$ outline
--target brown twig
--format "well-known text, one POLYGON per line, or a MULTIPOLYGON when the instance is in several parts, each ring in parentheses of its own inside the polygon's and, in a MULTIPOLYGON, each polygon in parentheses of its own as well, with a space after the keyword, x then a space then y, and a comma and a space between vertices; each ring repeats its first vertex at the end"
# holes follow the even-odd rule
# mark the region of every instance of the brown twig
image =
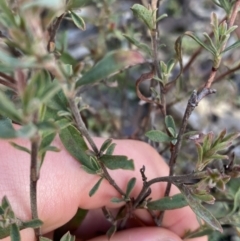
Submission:
MULTIPOLYGON (((191 114, 198 104, 204 97, 208 95, 216 92, 216 90, 212 89, 204 89, 198 93, 196 92, 198 91, 194 90, 188 102, 180 128, 177 138, 177 142, 173 147, 172 145, 171 157, 169 163, 170 170, 169 171, 169 176, 173 176, 174 170, 175 165, 181 145, 182 141, 182 137, 185 132, 187 126, 188 120, 191 114)), ((168 182, 165 192, 165 196, 169 196, 170 191, 171 187, 171 182, 168 182)), ((161 212, 159 216, 158 222, 157 225, 160 226, 162 222, 164 214, 164 212, 161 212)))
MULTIPOLYGON (((158 44, 160 33, 159 28, 159 24, 160 23, 156 22, 155 27, 155 29, 151 30, 152 48, 153 59, 154 67, 154 75, 158 77, 159 78, 161 78, 161 72, 158 57, 158 44)), ((164 119, 166 115, 166 105, 165 92, 164 85, 160 82, 158 82, 159 87, 160 91, 160 105, 157 105, 160 107, 163 117, 164 119)), ((160 4, 160 1, 162 0, 153 0, 152 3, 152 8, 155 9, 159 8, 160 4)), ((159 9, 156 12, 155 20, 156 19, 159 17, 159 9)))
MULTIPOLYGON (((31 142, 31 155, 30 174, 30 202, 32 215, 32 219, 38 219, 37 197, 37 184, 39 177, 39 168, 38 157, 38 153, 40 142, 40 138, 37 133, 32 139, 31 142)), ((34 230, 37 241, 41 240, 40 239, 41 233, 40 228, 39 228, 34 229, 34 230)), ((38 119, 38 117, 37 112, 34 116, 34 118, 33 122, 36 123, 38 119)))
POLYGON ((63 14, 56 18, 56 20, 52 23, 48 29, 49 34, 49 38, 47 46, 47 49, 50 53, 51 51, 51 46, 54 42, 55 44, 55 37, 58 30, 63 19, 65 15, 65 13, 63 13, 63 14))
MULTIPOLYGON (((97 157, 99 157, 100 153, 95 143, 89 133, 82 119, 82 117, 79 111, 76 103, 74 99, 70 98, 69 99, 69 104, 71 109, 78 129, 81 133, 87 140, 92 149, 93 150, 97 157)), ((109 183, 111 185, 122 195, 125 196, 125 192, 121 190, 121 189, 112 178, 108 172, 105 166, 102 162, 99 162, 99 163, 101 167, 105 178, 109 183)))
POLYGON ((16 85, 8 82, 5 80, 0 78, 0 84, 1 84, 10 88, 14 91, 16 92, 16 85))
POLYGON ((140 192, 133 205, 133 208, 137 208, 142 202, 146 196, 151 185, 161 182, 165 182, 173 184, 187 183, 191 183, 192 180, 201 179, 207 176, 208 175, 208 171, 202 171, 200 172, 192 173, 184 175, 171 176, 167 176, 154 178, 149 181, 144 182, 144 184, 141 191, 140 192))
POLYGON ((4 78, 5 79, 14 84, 15 82, 16 84, 16 80, 10 76, 5 74, 6 73, 0 72, 0 77, 4 78))

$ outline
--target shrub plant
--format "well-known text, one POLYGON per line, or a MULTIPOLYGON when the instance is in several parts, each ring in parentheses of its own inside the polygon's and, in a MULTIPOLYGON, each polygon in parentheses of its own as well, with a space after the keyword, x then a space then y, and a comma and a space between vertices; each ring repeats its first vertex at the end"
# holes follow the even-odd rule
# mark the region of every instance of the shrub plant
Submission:
MULTIPOLYGON (((153 0, 147 5, 135 4, 130 8, 136 22, 140 24, 152 41, 149 45, 139 31, 128 26, 120 30, 116 25, 119 16, 111 12, 112 0, 89 1, 91 0, 1 0, 0 5, 1 44, 0 59, 0 82, 1 86, 0 97, 0 137, 6 139, 19 137, 29 139, 31 143, 30 149, 11 142, 14 147, 29 154, 31 165, 30 197, 32 220, 24 221, 16 217, 7 197, 3 197, 0 209, 0 239, 11 235, 11 240, 16 241, 20 240, 19 230, 30 227, 35 229, 36 240, 50 240, 41 236, 42 221, 38 218, 37 199, 37 184, 46 152, 60 150, 51 144, 57 134, 59 135, 63 145, 89 175, 99 175, 99 181, 89 189, 89 196, 93 196, 101 186, 102 180, 106 179, 119 193, 121 198, 112 197, 111 201, 124 204, 116 216, 104 207, 103 212, 110 219, 112 226, 107 233, 110 240, 120 225, 122 228, 136 209, 144 209, 148 210, 157 226, 161 226, 165 211, 189 205, 198 217, 200 226, 197 230, 185 233, 186 238, 196 237, 210 234, 215 230, 223 232, 222 225, 228 224, 239 228, 239 191, 235 180, 239 176, 240 166, 235 164, 232 143, 239 136, 239 132, 227 133, 225 129, 214 135, 213 132, 204 133, 200 130, 191 130, 187 127, 189 118, 202 99, 207 98, 217 92, 211 86, 239 69, 240 63, 217 76, 226 54, 234 50, 239 51, 240 41, 235 40, 230 45, 229 38, 235 39, 234 34, 237 28, 234 24, 239 10, 240 0, 213 0, 212 2, 226 14, 221 19, 214 11, 210 17, 211 32, 198 35, 188 30, 178 35, 171 49, 176 52, 162 61, 158 52, 165 48, 160 41, 161 33, 161 21, 168 16, 160 11, 162 0, 153 0), (141 73, 136 82, 136 93, 139 99, 150 106, 149 121, 141 130, 145 134, 138 138, 148 140, 162 153, 168 153, 169 175, 148 180, 145 174, 146 165, 141 168, 142 189, 135 199, 131 195, 137 178, 131 178, 123 191, 107 171, 117 169, 134 170, 134 160, 129 160, 127 156, 114 155, 115 145, 113 139, 107 139, 98 149, 85 123, 89 123, 88 119, 84 120, 84 96, 90 95, 89 86, 109 84, 112 76, 121 79, 121 74, 126 72, 134 66, 145 66, 147 72, 141 73), (58 31, 65 18, 71 21, 82 31, 86 30, 85 21, 78 12, 87 5, 95 5, 101 13, 96 21, 99 29, 96 51, 92 51, 87 58, 78 61, 69 54, 64 37, 58 31), (211 54, 212 63, 211 70, 204 82, 196 81, 192 84, 187 82, 187 91, 182 90, 170 102, 168 100, 173 91, 177 92, 191 66, 192 66, 202 50, 211 54), (186 142, 191 143, 196 147, 197 155, 193 156, 194 170, 186 174, 175 173, 175 168, 186 142), (181 121, 175 119, 169 112, 169 106, 182 98, 188 99, 181 121), (158 182, 167 182, 165 197, 158 200, 150 200, 151 185, 158 182), (192 38, 199 47, 192 53, 187 63, 183 63, 184 39, 192 38), (226 211, 223 215, 213 215, 210 209, 218 210, 218 203, 223 203, 226 211), (115 38, 122 44, 112 51, 109 50, 108 41, 115 38), (140 86, 144 83, 150 83, 150 97, 143 95, 140 86), (171 185, 177 186, 182 193, 169 197, 171 185), (225 164, 220 168, 216 168, 215 161, 225 164), (163 124, 156 124, 158 114, 163 124), (19 129, 14 128, 13 124, 21 125, 19 129)), ((74 240, 70 233, 66 233, 60 241, 74 240)), ((79 225, 83 218, 77 218, 79 225)), ((120 83, 117 88, 122 91, 120 83)), ((78 214, 85 211, 79 209, 78 214)))

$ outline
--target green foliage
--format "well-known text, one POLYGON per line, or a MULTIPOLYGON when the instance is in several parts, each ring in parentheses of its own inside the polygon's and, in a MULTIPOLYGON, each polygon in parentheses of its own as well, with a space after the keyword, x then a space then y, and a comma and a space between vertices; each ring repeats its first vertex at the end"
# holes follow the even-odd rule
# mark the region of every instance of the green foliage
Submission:
POLYGON ((170 142, 174 140, 175 139, 169 136, 165 133, 159 130, 150 130, 152 131, 148 131, 145 135, 151 140, 155 142, 170 142))
POLYGON ((87 167, 89 169, 93 171, 97 171, 96 170, 92 164, 91 164, 89 156, 85 153, 88 149, 83 137, 76 127, 75 127, 71 125, 61 130, 59 135, 62 142, 65 147, 70 154, 83 165, 87 167))
POLYGON ((108 169, 114 170, 119 169, 130 170, 134 170, 134 165, 133 160, 127 160, 129 159, 125 156, 115 155, 116 156, 109 155, 105 154, 107 155, 103 155, 98 159, 103 163, 105 164, 108 169))
POLYGON ((89 193, 89 195, 90 197, 94 195, 99 188, 102 181, 103 181, 103 177, 102 176, 92 188, 89 193))
POLYGON ((131 178, 128 183, 127 185, 126 194, 126 198, 129 198, 130 194, 132 191, 136 183, 136 178, 131 178))
POLYGON ((147 203, 147 208, 150 210, 157 210, 161 211, 166 210, 171 210, 181 208, 187 206, 188 204, 185 199, 183 195, 181 194, 176 194, 176 195, 169 197, 165 197, 157 200, 151 201, 147 203))
POLYGON ((20 235, 19 231, 23 229, 30 228, 35 228, 39 227, 43 224, 39 219, 27 221, 23 221, 17 218, 14 213, 10 204, 6 196, 4 196, 1 203, 0 210, 0 238, 2 239, 8 236, 11 236, 11 241, 16 241, 20 240, 20 235))
POLYGON ((150 48, 147 44, 142 43, 136 39, 132 36, 131 36, 124 34, 122 35, 131 43, 137 47, 144 52, 150 57, 152 56, 152 52, 150 48))
POLYGON ((127 51, 121 50, 117 50, 119 51, 114 51, 109 53, 101 60, 79 79, 76 83, 76 87, 78 87, 87 84, 92 84, 100 81, 101 80, 113 75, 127 67, 142 63, 144 62, 144 59, 142 55, 138 52, 133 50, 127 51))
POLYGON ((217 230, 221 232, 223 232, 223 230, 220 224, 214 216, 203 206, 202 206, 198 200, 194 198, 189 189, 185 185, 181 185, 179 186, 178 186, 183 194, 184 194, 186 200, 191 208, 194 212, 200 219, 204 220, 204 222, 215 230, 217 230))
POLYGON ((85 23, 83 19, 73 11, 70 11, 70 14, 72 19, 74 23, 79 29, 84 30, 86 29, 85 23))
POLYGON ((106 234, 108 238, 109 241, 113 236, 117 230, 117 226, 116 225, 112 225, 110 229, 108 230, 106 234))
POLYGON ((142 5, 138 4, 134 4, 131 8, 132 12, 133 12, 134 16, 144 23, 150 30, 153 30, 155 28, 154 17, 154 13, 153 11, 148 9, 142 5))
POLYGON ((204 139, 202 144, 196 141, 195 144, 197 148, 198 155, 197 170, 203 170, 204 167, 216 159, 219 160, 229 159, 227 155, 220 154, 218 153, 222 151, 229 147, 234 139, 238 138, 239 134, 240 133, 236 133, 228 134, 226 137, 226 130, 223 130, 215 140, 214 139, 214 134, 211 132, 206 135, 204 139))
MULTIPOLYGON (((133 212, 138 208, 163 211, 189 206, 204 223, 195 231, 186 233, 185 238, 198 237, 207 234, 212 230, 222 231, 221 224, 240 225, 239 204, 240 196, 239 187, 232 188, 234 182, 229 182, 230 178, 240 176, 240 166, 224 152, 240 134, 238 133, 226 134, 225 129, 215 138, 212 131, 205 135, 199 131, 185 132, 189 117, 202 98, 211 93, 211 86, 225 52, 238 48, 240 44, 239 40, 227 46, 228 40, 237 28, 229 20, 233 20, 235 0, 212 0, 216 5, 225 10, 228 19, 220 22, 216 13, 211 13, 212 34, 203 32, 204 41, 195 33, 188 31, 176 38, 174 50, 167 44, 164 51, 158 37, 163 40, 158 22, 168 16, 164 12, 161 16, 153 1, 147 7, 135 3, 131 9, 136 19, 142 23, 145 29, 141 29, 132 18, 128 27, 119 23, 119 13, 112 11, 114 0, 66 0, 24 0, 18 5, 15 1, 3 0, 0 3, 0 23, 1 27, 0 60, 0 139, 26 138, 31 142, 30 147, 21 146, 12 139, 10 143, 14 148, 28 153, 32 165, 30 176, 31 188, 34 184, 32 171, 38 176, 47 151, 60 151, 53 143, 58 133, 65 148, 80 164, 82 169, 89 174, 97 175, 99 179, 93 187, 89 187, 89 196, 93 196, 100 187, 103 180, 110 183, 119 193, 116 197, 111 198, 111 202, 124 204, 116 216, 111 216, 109 212, 106 216, 111 223, 111 227, 107 233, 109 239, 114 235, 118 227, 122 226, 133 212), (95 127, 103 131, 102 124, 109 126, 108 132, 115 138, 117 134, 111 132, 114 127, 122 138, 121 123, 128 122, 128 111, 121 115, 121 122, 102 117, 102 115, 112 115, 110 105, 114 106, 118 98, 109 99, 108 93, 117 92, 128 98, 132 93, 134 81, 127 80, 140 74, 138 84, 146 80, 150 82, 151 97, 143 99, 151 104, 142 124, 133 128, 137 130, 132 137, 143 141, 144 131, 150 141, 162 143, 157 151, 161 153, 167 151, 166 157, 170 156, 171 176, 163 177, 168 183, 178 186, 183 193, 154 200, 149 197, 151 190, 144 168, 140 169, 143 186, 137 197, 132 198, 132 192, 138 180, 131 176, 123 191, 111 176, 108 170, 134 170, 134 161, 123 155, 113 155, 116 144, 109 138, 100 147, 96 146, 91 136, 95 127), (184 36, 188 36, 213 56, 212 72, 203 87, 198 78, 193 77, 190 66, 201 51, 193 53, 186 65, 183 61, 182 41, 184 36), (89 51, 89 55, 75 59, 68 51, 67 33, 57 34, 63 19, 71 20, 81 31, 86 30, 86 23, 93 24, 97 29, 97 35, 88 42, 80 41, 89 51), (185 152, 183 140, 193 140, 197 150, 197 162, 194 172, 188 174, 189 179, 184 180, 183 175, 179 175, 177 180, 174 171, 176 162, 184 153, 186 158, 196 158, 185 152), (183 119, 178 121, 178 116, 169 107, 192 91, 196 87, 194 103, 190 96, 183 119), (108 113, 101 114, 98 108, 87 108, 85 103, 94 95, 97 102, 102 102, 100 93, 103 88, 107 95, 105 104, 108 113), (89 16, 83 18, 78 13, 85 6, 90 4, 95 7, 99 15, 94 19, 89 16), (228 163, 220 170, 214 166, 214 161, 225 161, 229 159, 228 163), (216 215, 219 203, 223 203, 226 215, 216 215), (106 91, 107 85, 113 85, 112 76, 117 80, 119 86, 113 86, 106 91), (91 85, 99 84, 96 97, 91 85), (159 109, 161 113, 160 124, 156 122, 159 109), (151 72, 143 73, 150 66, 151 72), (227 202, 215 202, 226 198, 227 202), (208 207, 204 204, 215 204, 208 207), (135 65, 135 69, 127 69, 135 65), (180 78, 183 72, 183 82, 180 78), (167 149, 161 151, 162 146, 167 149), (144 57, 139 51, 144 52, 144 57), (163 55, 165 60, 160 59, 163 55), (88 124, 90 131, 86 128, 88 124), (149 130, 150 125, 153 130, 149 130)), ((10 236, 13 241, 20 241, 20 230, 27 228, 38 229, 43 223, 36 217, 28 221, 23 221, 17 218, 5 196, 0 207, 0 239, 10 236)), ((88 211, 79 209, 74 218, 63 227, 55 232, 54 240, 74 241, 75 237, 69 234, 68 230, 76 230, 88 211)), ((38 194, 31 189, 31 201, 32 215, 37 206, 32 197, 38 194)), ((40 237, 40 241, 46 241, 51 239, 40 237)), ((167 29, 166 33, 171 33, 171 29, 167 29)), ((231 68, 227 74, 233 74, 231 68)), ((227 69, 230 65, 226 60, 227 69)))
POLYGON ((71 232, 66 233, 63 237, 62 237, 60 241, 75 241, 75 236, 73 236, 69 233, 71 232))
POLYGON ((69 0, 67 3, 67 8, 70 9, 78 9, 87 5, 92 1, 90 0, 69 0))

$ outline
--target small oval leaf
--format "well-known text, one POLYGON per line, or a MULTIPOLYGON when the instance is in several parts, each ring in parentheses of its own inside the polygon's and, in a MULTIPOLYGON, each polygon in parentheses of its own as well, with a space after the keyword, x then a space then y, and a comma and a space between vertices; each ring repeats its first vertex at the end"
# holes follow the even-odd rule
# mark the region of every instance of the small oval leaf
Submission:
POLYGON ((117 144, 113 143, 107 148, 106 153, 108 155, 112 155, 116 146, 116 145, 117 144))
POLYGON ((98 181, 93 187, 90 191, 89 194, 90 197, 94 195, 99 188, 101 183, 103 179, 103 177, 101 177, 98 181))
POLYGON ((132 13, 133 11, 134 16, 144 23, 150 30, 153 30, 155 28, 154 23, 154 16, 153 11, 152 11, 148 9, 144 6, 139 4, 135 4, 131 7, 132 13))
POLYGON ((70 14, 73 21, 76 26, 77 27, 82 30, 85 30, 86 28, 86 26, 84 20, 78 15, 73 11, 70 11, 70 14))
POLYGON ((152 131, 148 131, 145 135, 151 140, 155 142, 169 142, 173 140, 175 138, 170 137, 165 133, 161 131, 157 130, 150 130, 152 131))
POLYGON ((10 227, 10 233, 11 241, 21 241, 20 232, 18 227, 16 223, 13 223, 10 227))
POLYGON ((101 60, 79 79, 76 84, 76 87, 78 87, 85 84, 92 84, 97 82, 105 78, 109 77, 126 68, 127 67, 142 63, 145 61, 143 57, 138 51, 132 50, 125 51, 123 50, 116 50, 118 51, 113 51, 109 53, 101 60))
POLYGON ((129 196, 134 187, 136 182, 136 178, 134 177, 130 179, 127 185, 126 193, 126 197, 130 197, 129 196))
POLYGON ((112 240, 111 239, 117 230, 117 226, 115 225, 111 226, 111 227, 107 232, 107 234, 108 240, 112 240))
POLYGON ((92 165, 91 165, 89 156, 87 156, 86 152, 88 149, 83 137, 79 131, 78 132, 77 128, 72 125, 69 126, 61 130, 59 135, 62 142, 68 152, 82 164, 90 169, 95 170, 92 165))
POLYGON ((112 139, 109 139, 105 140, 100 149, 101 154, 102 153, 105 152, 106 148, 107 150, 108 148, 111 144, 112 143, 112 139))
POLYGON ((67 232, 61 239, 60 241, 75 241, 75 237, 70 234, 70 232, 67 232))

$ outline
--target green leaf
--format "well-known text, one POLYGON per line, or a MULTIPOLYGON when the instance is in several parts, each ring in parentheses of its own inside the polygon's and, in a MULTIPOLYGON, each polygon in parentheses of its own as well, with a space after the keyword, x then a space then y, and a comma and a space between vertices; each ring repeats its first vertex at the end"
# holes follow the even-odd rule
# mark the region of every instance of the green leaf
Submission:
POLYGON ((61 239, 60 241, 75 241, 75 236, 73 236, 69 233, 71 232, 67 232, 61 239))
POLYGON ((0 138, 5 138, 3 139, 11 138, 15 138, 17 135, 15 129, 13 127, 11 120, 7 118, 5 118, 0 120, 0 138))
POLYGON ((117 226, 116 225, 112 225, 110 229, 108 230, 106 234, 108 238, 108 240, 112 240, 111 239, 117 230, 117 226))
POLYGON ((197 142, 195 142, 195 143, 197 150, 198 157, 197 164, 197 170, 201 170, 205 167, 203 166, 202 168, 201 164, 202 166, 203 156, 203 149, 201 145, 197 142))
POLYGON ((191 192, 188 187, 183 184, 177 186, 179 187, 179 188, 184 195, 186 200, 191 208, 197 216, 203 220, 204 220, 204 222, 215 230, 220 231, 218 232, 223 232, 223 230, 220 224, 216 218, 211 214, 211 212, 201 205, 199 201, 192 196, 191 192))
POLYGON ((7 3, 5 0, 1 0, 0 3, 0 8, 4 14, 5 18, 6 18, 8 23, 8 27, 12 27, 12 26, 16 27, 16 23, 13 12, 12 12, 7 3))
POLYGON ((20 232, 18 227, 16 223, 13 223, 10 227, 10 233, 11 241, 21 241, 20 232))
POLYGON ((106 140, 105 140, 100 149, 100 152, 102 153, 106 152, 104 151, 107 150, 111 144, 112 143, 112 139, 108 139, 106 140))
POLYGON ((104 164, 107 168, 112 170, 119 169, 130 170, 134 170, 134 165, 133 160, 127 160, 129 159, 125 156, 115 155, 117 156, 107 155, 102 155, 99 159, 100 161, 104 163, 104 164))
POLYGON ((130 197, 129 196, 133 189, 136 183, 136 178, 134 177, 130 179, 127 185, 126 193, 126 197, 130 197))
POLYGON ((89 174, 97 174, 97 171, 99 170, 94 170, 87 167, 83 165, 80 167, 86 172, 89 174))
POLYGON ((42 137, 42 141, 41 141, 39 149, 39 153, 41 153, 41 165, 43 162, 43 160, 45 156, 48 146, 50 146, 50 145, 54 139, 56 135, 55 131, 54 133, 49 132, 51 133, 46 133, 46 134, 44 133, 42 137))
POLYGON ((126 201, 122 198, 113 197, 111 200, 111 202, 115 203, 119 203, 124 202, 126 201))
POLYGON ((234 199, 234 204, 233 208, 229 214, 228 215, 228 216, 232 216, 239 208, 240 204, 240 187, 236 193, 235 192, 234 199))
POLYGON ((203 147, 203 151, 204 153, 211 149, 212 143, 213 145, 213 140, 214 136, 213 132, 209 132, 204 138, 203 142, 203 146, 201 147, 203 147))
POLYGON ((128 41, 136 46, 143 51, 149 56, 153 55, 152 54, 152 52, 149 46, 145 44, 140 42, 133 37, 134 36, 128 36, 130 35, 123 34, 123 35, 128 41))
POLYGON ((61 88, 60 83, 56 80, 52 81, 50 76, 48 72, 44 71, 38 71, 33 75, 28 84, 26 90, 25 88, 24 94, 22 99, 23 107, 26 111, 27 112, 33 112, 35 108, 36 109, 38 110, 40 105, 43 104, 47 104, 50 99, 55 95, 58 93, 61 88))
POLYGON ((150 30, 153 30, 155 28, 154 23, 154 19, 153 12, 142 5, 138 4, 134 4, 131 8, 132 12, 133 12, 134 16, 144 23, 150 30))
POLYGON ((206 39, 209 43, 211 47, 214 51, 216 54, 218 51, 213 42, 209 35, 205 32, 203 34, 206 39))
POLYGON ((143 57, 138 51, 132 50, 124 51, 126 50, 116 50, 118 51, 113 51, 109 53, 101 60, 79 79, 76 84, 76 87, 87 84, 92 84, 100 81, 101 80, 111 76, 124 69, 127 67, 142 63, 145 61, 143 57))
POLYGON ((107 156, 108 155, 112 155, 116 146, 115 142, 114 144, 113 142, 108 148, 106 151, 107 156))
POLYGON ((13 147, 17 149, 25 152, 29 154, 31 154, 31 151, 27 148, 23 146, 19 145, 18 144, 14 142, 10 142, 10 143, 13 147))
POLYGON ((235 133, 231 133, 224 137, 222 141, 223 142, 229 142, 233 140, 234 140, 240 136, 240 132, 233 132, 235 133))
POLYGON ((91 2, 91 0, 69 0, 67 4, 67 9, 70 10, 74 9, 78 9, 85 6, 86 5, 90 4, 91 2))
POLYGON ((174 137, 176 137, 176 129, 175 122, 172 116, 171 115, 167 115, 165 118, 165 123, 167 127, 168 127, 170 132, 173 136, 174 137), (173 133, 171 133, 170 128, 173 130, 173 133))
POLYGON ((41 220, 37 219, 33 219, 29 221, 25 221, 21 223, 23 224, 20 226, 21 229, 26 228, 37 228, 43 225, 43 222, 41 220))
POLYGON ((152 131, 148 131, 145 135, 151 140, 155 142, 169 142, 175 138, 170 137, 165 133, 161 131, 157 130, 150 130, 152 131))
POLYGON ((61 130, 59 135, 62 142, 68 152, 78 161, 82 164, 90 169, 95 170, 91 164, 87 155, 86 152, 88 149, 83 137, 79 131, 73 126, 71 125, 61 130))
POLYGON ((5 211, 6 211, 10 212, 7 214, 9 215, 10 213, 10 218, 16 219, 15 218, 15 214, 12 212, 9 211, 12 211, 12 208, 8 199, 7 196, 4 196, 2 199, 2 201, 1 206, 5 213, 5 211))
POLYGON ((101 183, 104 178, 102 176, 98 181, 93 187, 90 191, 89 194, 90 197, 94 195, 99 188, 99 187, 101 183))
POLYGON ((203 225, 197 229, 193 231, 190 231, 185 234, 183 238, 185 239, 183 240, 187 239, 190 239, 200 237, 211 234, 213 231, 212 229, 205 225, 203 225))
POLYGON ((172 70, 175 65, 176 62, 175 59, 170 59, 167 63, 167 72, 168 74, 171 73, 172 70))
POLYGON ((200 45, 208 51, 214 55, 216 54, 214 50, 213 48, 212 50, 212 48, 208 46, 202 41, 191 32, 189 31, 185 32, 184 34, 192 38, 200 45))
POLYGON ((176 138, 177 136, 177 134, 173 128, 169 127, 167 128, 171 135, 171 136, 176 138))
POLYGON ((49 103, 47 103, 48 107, 54 110, 63 111, 69 111, 68 108, 69 105, 68 102, 67 98, 64 93, 63 90, 60 90, 57 94, 53 96, 53 97, 49 103))
POLYGON ((163 14, 159 16, 156 20, 156 22, 157 22, 169 16, 167 14, 163 14))
POLYGON ((15 138, 17 137, 26 138, 30 138, 36 133, 37 129, 32 123, 30 123, 24 126, 17 130, 14 129, 10 119, 7 118, 5 119, 0 120, 0 138, 7 139, 15 138))
POLYGON ((166 197, 153 201, 152 201, 147 204, 147 208, 150 210, 160 210, 158 211, 171 210, 181 208, 187 206, 188 204, 183 194, 177 194, 171 197, 166 197))
POLYGON ((0 115, 10 118, 10 119, 16 121, 14 122, 21 123, 23 118, 23 117, 19 110, 15 107, 12 101, 1 91, 0 92, 0 115))
POLYGON ((49 239, 45 237, 40 237, 40 241, 52 241, 52 239, 49 239))
POLYGON ((62 52, 61 55, 60 60, 65 64, 70 64, 74 66, 79 63, 78 62, 75 58, 74 58, 67 52, 62 52))
POLYGON ((76 26, 77 27, 82 30, 85 30, 86 28, 86 26, 84 20, 78 15, 73 11, 70 11, 70 14, 73 21, 76 26))

